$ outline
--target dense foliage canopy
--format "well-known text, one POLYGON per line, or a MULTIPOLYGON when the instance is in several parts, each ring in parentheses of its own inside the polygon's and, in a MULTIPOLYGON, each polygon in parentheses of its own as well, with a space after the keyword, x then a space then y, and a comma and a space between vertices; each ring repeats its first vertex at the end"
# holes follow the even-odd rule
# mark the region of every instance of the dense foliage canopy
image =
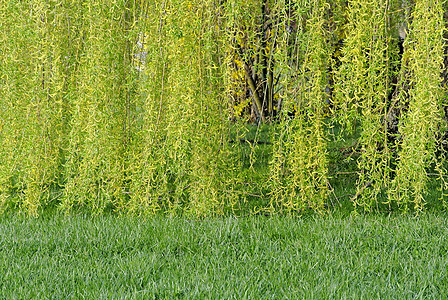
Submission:
POLYGON ((445 205, 445 153, 448 112, 446 108, 446 84, 448 79, 447 42, 448 12, 446 2, 441 0, 243 0, 72 0, 54 1, 46 0, 10 1, 0 0, 0 211, 15 209, 36 216, 43 207, 56 206, 67 212, 84 208, 96 214, 108 210, 137 214, 153 214, 157 212, 202 216, 264 212, 294 214, 310 209, 322 213, 336 201, 348 201, 335 194, 333 187, 341 174, 354 174, 352 201, 357 212, 383 209, 422 210, 433 185, 429 177, 438 178, 440 205, 445 205), (349 160, 355 161, 350 170, 341 170, 349 160))

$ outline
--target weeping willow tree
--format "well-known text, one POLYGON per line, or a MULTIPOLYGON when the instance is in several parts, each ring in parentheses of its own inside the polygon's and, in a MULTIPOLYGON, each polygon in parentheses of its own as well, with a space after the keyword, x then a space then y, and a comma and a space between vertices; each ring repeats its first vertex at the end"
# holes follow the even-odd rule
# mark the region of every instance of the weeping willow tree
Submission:
POLYGON ((424 208, 429 172, 436 172, 444 184, 444 153, 442 147, 445 127, 446 43, 443 38, 447 21, 441 1, 362 0, 338 1, 312 0, 180 0, 147 1, 127 0, 56 1, 35 0, 24 2, 0 1, 0 212, 12 208, 36 217, 45 206, 56 206, 68 213, 81 209, 97 214, 107 210, 136 214, 185 214, 197 217, 246 213, 247 208, 275 213, 296 214, 308 209, 323 213, 329 203, 330 182, 329 145, 329 127, 338 122, 356 141, 358 150, 356 192, 352 199, 356 207, 366 211, 378 210, 381 205, 420 210, 424 208), (263 141, 259 140, 263 125, 270 128, 263 141), (255 138, 246 138, 252 129, 255 138))

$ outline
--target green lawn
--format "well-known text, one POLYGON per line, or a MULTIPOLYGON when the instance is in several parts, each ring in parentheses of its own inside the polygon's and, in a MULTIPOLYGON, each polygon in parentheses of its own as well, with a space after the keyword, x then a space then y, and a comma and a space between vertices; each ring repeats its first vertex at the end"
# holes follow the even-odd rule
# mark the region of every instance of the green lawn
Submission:
POLYGON ((25 219, 18 216, 4 216, 0 218, 0 299, 84 298, 89 299, 323 299, 363 298, 400 299, 443 299, 448 291, 448 220, 447 215, 427 213, 417 218, 410 216, 383 217, 378 215, 357 217, 332 216, 299 218, 254 216, 240 219, 231 218, 196 221, 179 218, 174 219, 158 217, 148 219, 121 217, 109 215, 95 217, 79 216, 66 217, 48 214, 36 219, 25 219))

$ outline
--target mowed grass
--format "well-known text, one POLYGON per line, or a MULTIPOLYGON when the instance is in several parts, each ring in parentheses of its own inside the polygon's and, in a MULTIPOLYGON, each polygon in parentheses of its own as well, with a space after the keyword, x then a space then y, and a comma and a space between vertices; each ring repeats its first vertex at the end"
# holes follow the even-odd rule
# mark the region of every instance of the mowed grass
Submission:
POLYGON ((254 216, 240 219, 228 218, 200 221, 183 218, 167 218, 157 217, 148 219, 113 216, 44 216, 37 219, 27 219, 16 216, 0 217, 0 294, 2 299, 81 299, 341 299, 345 298, 418 299, 446 299, 448 288, 448 218, 443 215, 426 214, 417 218, 409 216, 388 217, 378 216, 347 217, 329 216, 322 217, 312 216, 300 218, 254 216))

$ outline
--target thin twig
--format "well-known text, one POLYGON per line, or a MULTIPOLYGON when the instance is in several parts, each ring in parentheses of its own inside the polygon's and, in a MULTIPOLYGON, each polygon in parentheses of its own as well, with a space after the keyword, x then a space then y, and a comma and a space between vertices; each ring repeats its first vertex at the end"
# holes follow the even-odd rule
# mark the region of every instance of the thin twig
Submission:
MULTIPOLYGON (((335 193, 334 189, 330 183, 328 179, 327 180, 327 184, 329 188, 333 194, 336 200, 339 204, 340 207, 342 207, 342 205, 339 200, 335 193)), ((331 201, 331 197, 330 196, 330 200, 331 202, 333 207, 335 207, 335 206, 332 200, 331 201)))

